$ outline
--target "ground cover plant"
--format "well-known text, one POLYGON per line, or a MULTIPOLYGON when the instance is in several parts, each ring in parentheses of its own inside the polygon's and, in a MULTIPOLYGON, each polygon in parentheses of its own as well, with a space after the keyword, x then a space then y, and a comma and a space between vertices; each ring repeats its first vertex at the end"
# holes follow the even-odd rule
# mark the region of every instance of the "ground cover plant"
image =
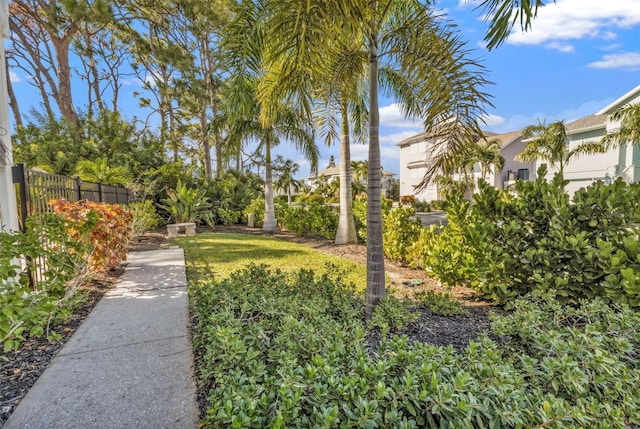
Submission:
POLYGON ((565 428, 625 428, 640 423, 639 371, 640 315, 625 306, 611 306, 599 300, 581 303, 580 307, 562 307, 552 296, 540 294, 515 302, 516 312, 496 320, 496 331, 502 335, 501 344, 484 337, 461 351, 414 342, 390 330, 373 349, 366 340, 368 327, 363 323, 363 296, 341 278, 341 274, 318 274, 306 269, 287 273, 253 264, 217 281, 192 285, 190 289, 199 388, 207 392, 202 427, 264 428, 502 428, 534 427, 565 428))

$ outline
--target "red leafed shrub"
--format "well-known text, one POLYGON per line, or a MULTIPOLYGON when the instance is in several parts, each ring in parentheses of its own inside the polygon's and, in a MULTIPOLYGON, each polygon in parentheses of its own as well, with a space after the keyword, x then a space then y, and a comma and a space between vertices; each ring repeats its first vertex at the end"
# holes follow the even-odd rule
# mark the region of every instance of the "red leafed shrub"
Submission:
POLYGON ((414 195, 403 195, 405 196, 400 196, 400 203, 403 205, 410 205, 415 203, 416 201, 416 199, 414 195))
POLYGON ((98 203, 85 200, 71 203, 64 200, 53 200, 48 203, 56 214, 63 215, 71 221, 68 233, 70 237, 80 241, 88 240, 91 248, 88 258, 89 268, 93 271, 103 271, 112 268, 125 259, 127 251, 127 245, 132 231, 131 227, 133 219, 132 213, 118 205, 114 205, 103 203, 98 203))

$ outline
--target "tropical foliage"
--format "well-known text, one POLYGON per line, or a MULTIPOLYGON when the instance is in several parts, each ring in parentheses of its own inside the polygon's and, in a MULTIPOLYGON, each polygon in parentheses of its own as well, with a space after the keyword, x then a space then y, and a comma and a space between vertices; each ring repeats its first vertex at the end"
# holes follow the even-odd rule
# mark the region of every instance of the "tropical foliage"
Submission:
POLYGON ((213 227, 214 221, 213 214, 211 210, 212 205, 209 199, 206 195, 206 189, 195 189, 189 188, 179 180, 175 189, 166 189, 167 195, 158 206, 169 214, 171 220, 175 223, 195 222, 196 223, 204 222, 213 227))
POLYGON ((439 229, 435 227, 423 230, 410 258, 448 285, 466 284, 477 289, 498 302, 506 303, 533 290, 553 291, 560 302, 570 302, 597 297, 616 303, 627 303, 634 307, 640 307, 640 267, 638 239, 639 234, 640 206, 638 196, 640 188, 637 184, 627 185, 620 179, 609 185, 597 182, 576 192, 571 202, 563 189, 564 182, 558 174, 552 182, 545 182, 546 169, 541 168, 535 182, 518 181, 515 189, 517 197, 510 192, 497 190, 483 182, 472 203, 463 200, 459 194, 449 198, 447 213, 448 225, 439 229))
POLYGON ((306 269, 289 275, 259 266, 249 266, 208 285, 190 289, 195 320, 194 341, 199 381, 207 395, 203 427, 351 427, 437 428, 448 427, 579 427, 625 428, 640 421, 640 398, 635 393, 640 374, 634 351, 640 346, 640 314, 624 306, 614 306, 598 300, 575 307, 563 307, 551 298, 540 294, 517 302, 513 314, 495 320, 495 332, 501 335, 500 345, 485 337, 473 342, 462 352, 409 341, 406 337, 393 335, 393 328, 413 319, 404 307, 391 299, 390 313, 380 311, 388 303, 384 299, 374 315, 374 324, 387 326, 388 335, 374 348, 367 341, 362 298, 337 275, 321 274, 306 269))
POLYGON ((522 161, 529 162, 539 161, 549 163, 549 167, 555 170, 562 176, 564 171, 564 168, 570 160, 581 155, 599 153, 604 152, 604 146, 599 142, 584 142, 572 148, 569 147, 565 125, 561 120, 547 125, 541 123, 527 127, 522 132, 523 138, 532 140, 526 146, 524 151, 520 153, 516 158, 522 161))

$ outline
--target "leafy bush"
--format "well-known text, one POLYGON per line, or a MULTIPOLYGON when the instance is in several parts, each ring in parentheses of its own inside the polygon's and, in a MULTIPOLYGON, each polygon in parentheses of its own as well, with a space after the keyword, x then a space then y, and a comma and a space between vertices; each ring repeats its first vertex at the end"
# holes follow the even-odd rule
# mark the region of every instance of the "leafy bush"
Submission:
POLYGON ((414 218, 416 210, 411 207, 400 207, 386 211, 383 215, 383 237, 384 253, 388 258, 401 264, 406 266, 408 259, 407 260, 408 252, 412 244, 418 239, 422 226, 421 220, 414 218))
POLYGON ((229 170, 220 178, 215 179, 207 186, 207 195, 212 202, 212 209, 216 216, 216 222, 226 224, 233 224, 241 222, 244 218, 243 214, 247 206, 263 195, 263 189, 264 183, 262 179, 254 173, 229 170))
POLYGON ((260 196, 247 205, 243 211, 243 221, 248 223, 248 218, 249 214, 253 213, 255 220, 255 227, 262 227, 264 223, 265 211, 265 201, 263 196, 260 196))
POLYGON ((412 206, 416 211, 417 212, 429 212, 433 209, 431 209, 431 205, 429 202, 423 201, 416 201, 416 202, 412 204, 412 206))
MULTIPOLYGON (((366 193, 356 197, 353 202, 353 210, 356 229, 356 233, 362 242, 367 242, 367 214, 368 206, 366 193)), ((393 200, 386 198, 381 198, 381 210, 383 215, 391 209, 393 204, 393 200)))
POLYGON ((424 267, 446 284, 467 284, 481 291, 498 302, 507 302, 532 290, 555 290, 559 301, 570 302, 585 298, 602 297, 610 301, 640 306, 640 264, 636 242, 640 236, 640 186, 636 184, 627 186, 621 179, 608 186, 598 182, 577 192, 571 201, 564 191, 562 178, 557 177, 551 182, 545 182, 546 169, 541 169, 535 182, 518 181, 515 187, 517 197, 507 191, 500 191, 481 181, 474 205, 453 194, 449 200, 448 225, 440 229, 433 228, 423 233, 407 258, 415 258, 411 264, 424 267))
POLYGON ((157 213, 156 208, 152 201, 146 199, 145 201, 131 204, 128 207, 133 215, 132 230, 133 235, 138 236, 147 231, 152 230, 158 227, 161 220, 157 213))
POLYGON ((238 211, 229 209, 219 208, 218 211, 218 217, 220 221, 223 225, 233 225, 238 223, 242 215, 242 213, 238 211))
POLYGON ((447 210, 447 206, 448 206, 447 200, 432 200, 430 204, 432 209, 435 210, 447 210))
POLYGON ((284 228, 298 235, 303 236, 313 235, 328 238, 334 238, 337 232, 338 220, 338 216, 332 208, 323 204, 319 204, 315 202, 309 202, 296 207, 292 207, 285 211, 279 220, 284 228))
POLYGON ((167 212, 174 223, 196 222, 197 223, 204 222, 211 226, 214 226, 214 217, 212 211, 212 205, 209 199, 206 195, 206 190, 189 188, 180 181, 179 179, 175 189, 166 188, 167 198, 164 198, 158 206, 167 212))
POLYGON ((86 200, 70 203, 64 200, 54 200, 49 203, 55 213, 63 216, 72 222, 67 225, 67 233, 70 239, 80 242, 86 241, 89 252, 83 255, 87 260, 91 271, 105 271, 114 267, 126 258, 127 248, 131 233, 131 226, 133 219, 132 213, 117 205, 87 201, 86 200))
POLYGON ((454 297, 452 292, 449 290, 442 292, 438 292, 431 290, 419 291, 415 293, 414 297, 418 305, 429 309, 434 313, 447 316, 461 314, 467 312, 462 307, 460 302, 454 297))
POLYGON ((417 202, 415 196, 413 195, 403 195, 405 196, 400 196, 400 204, 405 205, 412 205, 416 203, 417 202))
POLYGON ((640 423, 638 351, 640 347, 640 315, 625 306, 610 307, 600 300, 580 308, 567 307, 538 296, 517 302, 514 314, 495 320, 496 330, 503 335, 506 346, 500 346, 486 338, 471 343, 463 353, 455 354, 452 349, 409 342, 406 337, 384 337, 375 351, 368 347, 363 324, 363 300, 338 278, 302 270, 291 277, 253 265, 216 284, 190 289, 196 323, 193 337, 201 389, 209 394, 202 427, 341 428, 375 427, 398 428, 442 428, 475 427, 626 428, 640 423))
POLYGON ((49 334, 48 327, 69 318, 73 306, 80 300, 76 289, 86 277, 97 271, 109 269, 125 257, 131 214, 117 206, 88 202, 68 203, 64 201, 52 201, 55 212, 29 217, 26 233, 0 232, 0 331, 0 338, 6 351, 17 348, 27 335, 38 336, 49 334), (37 283, 33 289, 29 281, 29 269, 36 269, 39 274, 37 283), (23 269, 16 258, 21 258, 27 269, 23 269))

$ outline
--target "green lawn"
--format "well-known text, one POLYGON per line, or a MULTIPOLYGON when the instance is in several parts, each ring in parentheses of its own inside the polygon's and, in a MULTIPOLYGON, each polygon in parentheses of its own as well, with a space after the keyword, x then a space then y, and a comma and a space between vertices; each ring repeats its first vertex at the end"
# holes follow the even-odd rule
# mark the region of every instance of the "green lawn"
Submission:
POLYGON ((214 279, 221 280, 233 272, 253 262, 281 269, 286 272, 297 271, 302 268, 311 269, 319 273, 325 271, 328 263, 333 264, 337 269, 347 273, 344 280, 355 283, 358 289, 363 291, 366 287, 366 267, 351 261, 326 254, 303 245, 289 242, 268 237, 243 234, 219 233, 207 233, 189 237, 183 237, 176 239, 176 244, 184 248, 187 266, 187 275, 191 285, 207 283, 214 279))

